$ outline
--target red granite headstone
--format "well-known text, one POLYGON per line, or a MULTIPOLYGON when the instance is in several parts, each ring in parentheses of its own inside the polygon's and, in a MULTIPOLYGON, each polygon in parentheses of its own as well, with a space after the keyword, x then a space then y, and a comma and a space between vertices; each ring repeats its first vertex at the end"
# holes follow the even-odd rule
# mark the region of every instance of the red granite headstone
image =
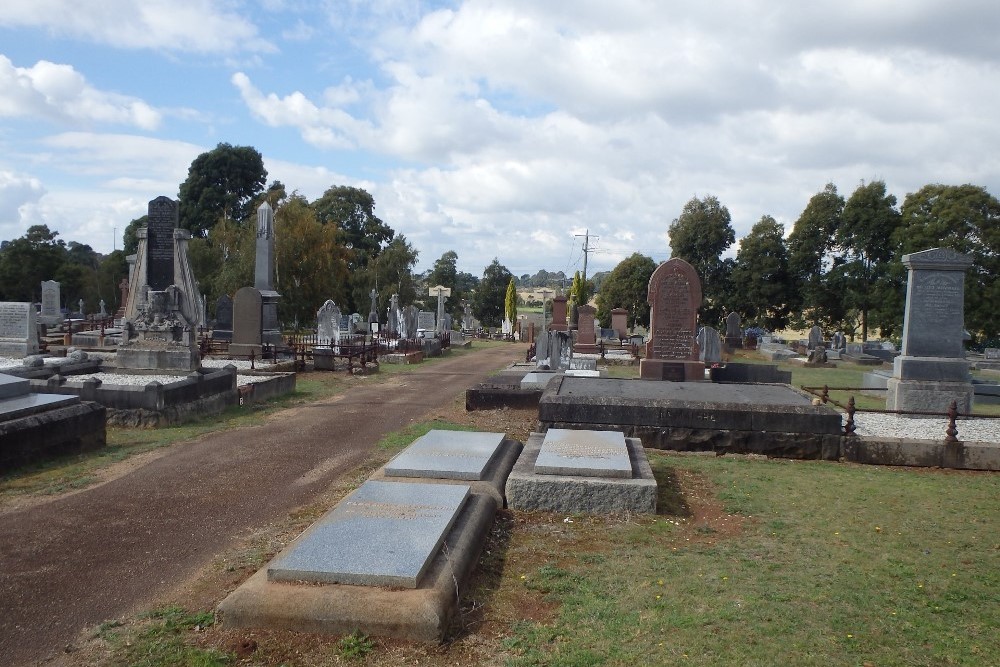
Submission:
POLYGON ((704 365, 699 359, 699 352, 696 338, 697 328, 697 314, 702 298, 700 281, 693 267, 683 259, 673 258, 660 265, 651 276, 648 289, 648 302, 651 306, 649 337, 646 347, 646 358, 640 362, 640 377, 644 379, 683 381, 702 381, 705 377, 704 365))
POLYGON ((588 305, 584 305, 577 308, 578 318, 578 331, 577 342, 574 346, 574 352, 585 354, 592 354, 597 353, 598 349, 596 344, 595 321, 595 317, 596 309, 592 306, 588 305))
POLYGON ((549 330, 564 331, 568 331, 567 316, 567 296, 555 296, 552 301, 552 321, 549 325, 549 330))
POLYGON ((611 310, 611 328, 615 331, 618 338, 624 340, 627 336, 627 321, 628 311, 624 308, 618 308, 611 310))

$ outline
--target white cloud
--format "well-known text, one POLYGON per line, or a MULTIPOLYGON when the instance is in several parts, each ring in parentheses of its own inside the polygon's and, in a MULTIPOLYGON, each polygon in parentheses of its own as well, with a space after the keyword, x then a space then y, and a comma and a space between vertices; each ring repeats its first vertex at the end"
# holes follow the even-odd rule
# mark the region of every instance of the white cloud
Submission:
POLYGON ((0 238, 11 239, 20 236, 29 225, 23 224, 23 221, 30 218, 32 209, 45 194, 45 190, 40 181, 36 178, 29 175, 0 169, 0 238))
POLYGON ((0 117, 22 117, 43 116, 66 122, 125 124, 148 130, 156 129, 160 124, 162 116, 159 111, 143 101, 133 97, 98 90, 89 85, 84 77, 70 65, 41 61, 29 68, 16 67, 8 58, 0 54, 0 117))
POLYGON ((256 26, 235 9, 232 3, 207 0, 103 0, 99 2, 78 2, 71 0, 7 0, 0 15, 0 26, 42 28, 57 36, 65 36, 128 49, 151 49, 172 52, 214 53, 253 52, 274 52, 274 46, 259 36, 256 26))

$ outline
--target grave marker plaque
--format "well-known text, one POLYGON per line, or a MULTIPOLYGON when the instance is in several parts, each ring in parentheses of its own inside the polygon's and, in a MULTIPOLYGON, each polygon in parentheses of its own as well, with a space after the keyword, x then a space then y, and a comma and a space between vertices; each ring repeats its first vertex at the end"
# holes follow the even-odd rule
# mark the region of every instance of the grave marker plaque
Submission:
POLYGON ((268 568, 268 579, 272 581, 295 581, 417 588, 469 495, 468 485, 371 481, 366 482, 320 520, 282 556, 274 560, 268 568))
POLYGON ((152 291, 162 291, 174 283, 174 234, 178 221, 178 209, 177 202, 165 196, 160 196, 148 203, 147 243, 146 247, 147 257, 147 283, 152 291))
POLYGON ((0 302, 0 356, 21 357, 32 354, 37 354, 39 350, 36 312, 34 304, 25 302, 0 302))
POLYGON ((505 437, 503 433, 486 433, 433 430, 419 438, 385 466, 385 475, 392 477, 418 477, 469 480, 475 481, 482 480, 485 470, 497 454, 505 437))
POLYGON ((549 428, 544 437, 534 468, 535 474, 542 474, 618 478, 632 478, 632 467, 623 433, 619 431, 601 431, 549 428))

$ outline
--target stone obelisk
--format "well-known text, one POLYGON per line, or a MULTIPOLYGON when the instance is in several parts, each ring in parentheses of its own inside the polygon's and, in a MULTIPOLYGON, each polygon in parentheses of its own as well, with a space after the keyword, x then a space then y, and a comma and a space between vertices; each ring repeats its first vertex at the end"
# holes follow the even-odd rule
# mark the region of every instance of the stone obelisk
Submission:
POLYGON ((275 245, 274 236, 274 212, 266 200, 257 209, 257 228, 255 278, 254 287, 261 293, 262 310, 261 323, 262 329, 260 342, 264 345, 273 345, 276 349, 284 346, 278 321, 277 306, 280 295, 274 288, 275 245))

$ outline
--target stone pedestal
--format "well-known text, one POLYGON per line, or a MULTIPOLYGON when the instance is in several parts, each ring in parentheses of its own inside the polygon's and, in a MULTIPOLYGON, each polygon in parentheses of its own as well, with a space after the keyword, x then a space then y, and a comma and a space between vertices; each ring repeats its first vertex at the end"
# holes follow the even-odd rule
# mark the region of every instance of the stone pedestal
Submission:
POLYGON ((956 401, 958 413, 971 414, 974 393, 968 362, 963 359, 949 360, 931 357, 898 356, 893 363, 893 376, 887 382, 886 409, 895 410, 944 412, 952 401, 956 401))
POLYGON ((155 370, 185 372, 196 371, 200 366, 200 355, 197 348, 189 346, 156 341, 144 340, 120 346, 116 354, 116 364, 120 369, 139 370, 155 370))

